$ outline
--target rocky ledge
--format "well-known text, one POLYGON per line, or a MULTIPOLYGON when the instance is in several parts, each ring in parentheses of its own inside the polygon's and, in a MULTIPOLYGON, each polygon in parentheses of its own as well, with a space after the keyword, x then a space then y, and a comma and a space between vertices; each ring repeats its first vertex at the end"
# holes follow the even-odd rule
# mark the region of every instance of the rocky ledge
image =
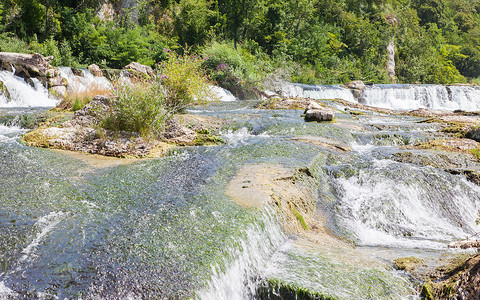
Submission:
POLYGON ((167 122, 164 133, 156 139, 147 139, 137 134, 126 132, 114 132, 101 128, 100 124, 104 117, 112 112, 111 97, 107 96, 97 96, 82 109, 74 113, 59 113, 38 125, 36 129, 28 133, 23 137, 23 141, 30 146, 67 150, 108 156, 123 157, 131 156, 140 157, 161 157, 170 149, 175 146, 212 145, 222 143, 221 139, 209 133, 216 131, 224 125, 224 121, 213 118, 187 115, 177 115, 167 122))
POLYGON ((53 95, 62 96, 66 93, 67 82, 64 78, 60 76, 60 73, 54 66, 50 65, 50 61, 54 58, 51 56, 45 57, 38 53, 30 54, 0 52, 0 70, 6 70, 12 72, 17 76, 24 78, 27 82, 32 80, 32 78, 39 80, 53 95))

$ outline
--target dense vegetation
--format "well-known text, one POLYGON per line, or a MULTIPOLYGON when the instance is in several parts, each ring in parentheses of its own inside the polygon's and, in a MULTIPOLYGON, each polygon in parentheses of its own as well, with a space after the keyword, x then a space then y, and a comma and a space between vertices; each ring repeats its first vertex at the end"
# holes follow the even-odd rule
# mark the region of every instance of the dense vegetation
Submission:
POLYGON ((55 56, 53 63, 59 65, 83 66, 94 62, 102 67, 119 68, 134 60, 152 66, 159 61, 166 60, 164 48, 181 51, 183 45, 187 44, 207 59, 205 65, 213 78, 227 85, 242 82, 254 83, 273 74, 295 82, 340 83, 355 79, 380 83, 391 82, 386 70, 387 58, 386 46, 394 37, 396 45, 396 74, 399 82, 448 83, 475 80, 480 77, 480 0, 213 0, 112 0, 108 1, 90 0, 79 1, 67 0, 1 0, 0 9, 0 51, 35 52, 55 56))

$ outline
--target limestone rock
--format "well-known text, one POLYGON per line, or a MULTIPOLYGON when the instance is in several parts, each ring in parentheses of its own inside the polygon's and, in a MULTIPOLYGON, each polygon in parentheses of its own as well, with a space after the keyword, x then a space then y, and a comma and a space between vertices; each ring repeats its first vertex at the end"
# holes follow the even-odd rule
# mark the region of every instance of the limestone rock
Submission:
POLYGON ((353 95, 355 99, 360 102, 364 102, 364 100, 362 97, 362 93, 363 91, 366 87, 363 81, 358 81, 360 80, 356 81, 352 81, 345 84, 346 87, 350 89, 351 89, 353 95))
POLYGON ((352 81, 345 84, 346 87, 352 89, 360 90, 364 90, 366 87, 363 81, 358 80, 356 81, 352 81))
POLYGON ((324 108, 319 104, 320 103, 314 101, 310 101, 310 102, 304 112, 305 115, 309 110, 320 109, 320 110, 324 108))
POLYGON ((102 119, 110 114, 112 110, 111 100, 111 96, 105 95, 99 95, 94 97, 90 103, 86 105, 81 109, 75 112, 73 119, 64 123, 64 127, 74 126, 91 127, 98 124, 102 119))
POLYGON ((45 57, 38 53, 32 54, 28 54, 4 52, 0 52, 0 64, 1 68, 12 72, 15 70, 15 75, 24 78, 27 82, 32 81, 32 77, 38 79, 46 88, 59 87, 54 89, 55 94, 63 96, 65 89, 60 87, 66 87, 67 83, 60 75, 60 74, 54 67, 50 65, 50 62, 53 58, 53 56, 45 57))
POLYGON ((2 64, 12 64, 15 68, 20 67, 22 71, 28 73, 29 77, 36 77, 33 75, 42 76, 46 76, 47 70, 51 69, 50 62, 53 58, 52 56, 44 57, 40 53, 28 54, 16 53, 4 52, 0 52, 0 61, 2 64))
POLYGON ((305 115, 305 121, 309 122, 314 121, 320 122, 325 121, 332 121, 334 118, 334 114, 333 112, 329 110, 319 109, 311 109, 313 110, 308 110, 305 115))
POLYGON ((196 139, 197 139, 197 135, 194 131, 182 126, 177 120, 171 119, 166 123, 165 132, 163 136, 167 141, 172 142, 183 145, 188 145, 193 144, 196 139))
POLYGON ((154 72, 152 68, 148 66, 140 64, 141 63, 136 62, 132 62, 123 68, 124 70, 132 72, 135 75, 142 74, 150 76, 154 76, 154 72))
POLYGON ((102 77, 103 75, 103 73, 99 66, 95 64, 92 64, 88 66, 88 70, 96 77, 102 77))
POLYGON ((49 89, 50 93, 56 96, 61 97, 65 96, 67 90, 66 86, 53 86, 53 87, 49 89))

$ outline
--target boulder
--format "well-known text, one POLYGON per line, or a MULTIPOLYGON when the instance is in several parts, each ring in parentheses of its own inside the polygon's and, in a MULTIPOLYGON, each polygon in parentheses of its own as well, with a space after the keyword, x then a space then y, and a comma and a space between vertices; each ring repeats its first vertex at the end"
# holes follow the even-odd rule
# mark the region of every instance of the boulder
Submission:
POLYGON ((88 66, 88 70, 96 77, 103 77, 103 73, 99 66, 95 64, 92 64, 88 66))
POLYGON ((15 69, 19 69, 19 72, 27 73, 28 77, 47 76, 47 71, 53 67, 50 64, 50 62, 53 58, 53 56, 45 57, 38 53, 30 54, 15 53, 5 52, 0 52, 0 61, 3 66, 7 64, 14 65, 15 69))
POLYGON ((71 120, 64 123, 64 127, 76 126, 87 127, 95 127, 95 125, 98 125, 101 120, 109 115, 113 109, 112 107, 111 100, 112 97, 107 95, 98 95, 93 98, 92 101, 76 112, 71 120))
POLYGON ((53 86, 53 87, 49 89, 50 93, 58 97, 62 97, 65 96, 67 90, 66 86, 53 86))
POLYGON ((334 114, 332 111, 323 109, 311 109, 306 112, 305 117, 305 121, 310 122, 315 121, 319 122, 326 121, 332 121, 334 118, 334 114))
POLYGON ((366 87, 363 81, 356 80, 358 81, 352 81, 345 84, 346 87, 350 89, 351 89, 353 95, 355 99, 361 103, 363 102, 364 103, 365 102, 361 95, 363 91, 366 87))
POLYGON ((345 84, 346 87, 350 89, 361 90, 361 91, 365 89, 366 87, 363 81, 358 80, 356 81, 352 81, 345 84))
POLYGON ((324 108, 319 104, 320 103, 314 101, 310 101, 307 107, 304 112, 305 115, 309 110, 320 110, 324 108))
POLYGON ((192 130, 182 126, 177 120, 173 119, 166 122, 165 132, 162 137, 169 142, 173 142, 177 144, 184 145, 190 145, 194 143, 197 138, 197 133, 192 130))
POLYGON ((144 74, 142 75, 153 76, 154 74, 154 72, 152 68, 148 66, 140 64, 141 63, 135 62, 131 62, 131 63, 124 67, 123 70, 130 72, 134 75, 139 75, 144 74))

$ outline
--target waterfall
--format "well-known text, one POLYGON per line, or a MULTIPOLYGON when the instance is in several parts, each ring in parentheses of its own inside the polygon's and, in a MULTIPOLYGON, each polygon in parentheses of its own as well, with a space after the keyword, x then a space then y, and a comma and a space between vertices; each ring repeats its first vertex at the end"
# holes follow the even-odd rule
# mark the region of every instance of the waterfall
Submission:
MULTIPOLYGON (((472 86, 457 86, 402 84, 380 84, 368 86, 364 89, 360 97, 362 103, 371 106, 383 108, 406 110, 411 110, 421 108, 425 108, 439 110, 457 110, 476 111, 480 110, 480 87, 472 86)), ((315 99, 341 99, 352 102, 358 102, 351 91, 345 87, 338 85, 310 85, 296 84, 296 86, 301 87, 303 91, 296 96, 309 97, 315 99)))
POLYGON ((354 175, 347 178, 343 177, 336 179, 337 191, 340 200, 336 208, 338 212, 337 221, 342 228, 347 228, 347 234, 360 245, 412 248, 445 249, 445 243, 457 239, 464 239, 478 231, 475 221, 477 212, 480 207, 480 188, 462 178, 451 175, 443 171, 429 167, 420 167, 412 165, 399 163, 389 160, 374 160, 369 167, 356 170, 354 175))
POLYGON ((42 85, 38 79, 34 78, 31 79, 32 85, 28 84, 23 78, 14 75, 13 72, 5 71, 0 71, 0 82, 3 82, 10 95, 10 97, 0 92, 0 107, 53 107, 58 104, 58 100, 55 98, 50 96, 47 89, 42 85))
POLYGON ((109 90, 111 86, 111 82, 104 77, 97 77, 92 74, 89 70, 85 69, 80 69, 82 76, 75 75, 72 69, 68 67, 60 67, 56 69, 60 71, 61 76, 67 80, 68 84, 67 93, 74 94, 86 93, 89 91, 102 91, 109 90))
POLYGON ((219 101, 225 102, 236 101, 237 99, 231 92, 227 90, 217 86, 213 85, 211 85, 210 88, 213 94, 217 97, 219 101))
POLYGON ((261 276, 262 270, 266 268, 270 258, 275 251, 288 239, 271 213, 267 212, 263 219, 264 224, 260 225, 259 224, 251 225, 246 231, 245 238, 241 239, 235 240, 231 249, 226 249, 227 254, 224 259, 223 265, 212 266, 212 276, 206 288, 197 292, 197 297, 202 300, 217 299, 229 299, 233 300, 254 299, 260 284, 262 280, 261 276))
POLYGON ((365 100, 365 104, 372 106, 396 109, 410 109, 425 108, 441 110, 456 110, 458 109, 470 111, 480 110, 480 88, 467 86, 453 86, 431 85, 374 85, 365 89, 362 96, 365 100))
POLYGON ((350 89, 340 85, 313 85, 296 84, 294 85, 302 89, 301 93, 297 93, 296 97, 309 97, 315 99, 341 99, 352 102, 356 102, 356 101, 350 89))

